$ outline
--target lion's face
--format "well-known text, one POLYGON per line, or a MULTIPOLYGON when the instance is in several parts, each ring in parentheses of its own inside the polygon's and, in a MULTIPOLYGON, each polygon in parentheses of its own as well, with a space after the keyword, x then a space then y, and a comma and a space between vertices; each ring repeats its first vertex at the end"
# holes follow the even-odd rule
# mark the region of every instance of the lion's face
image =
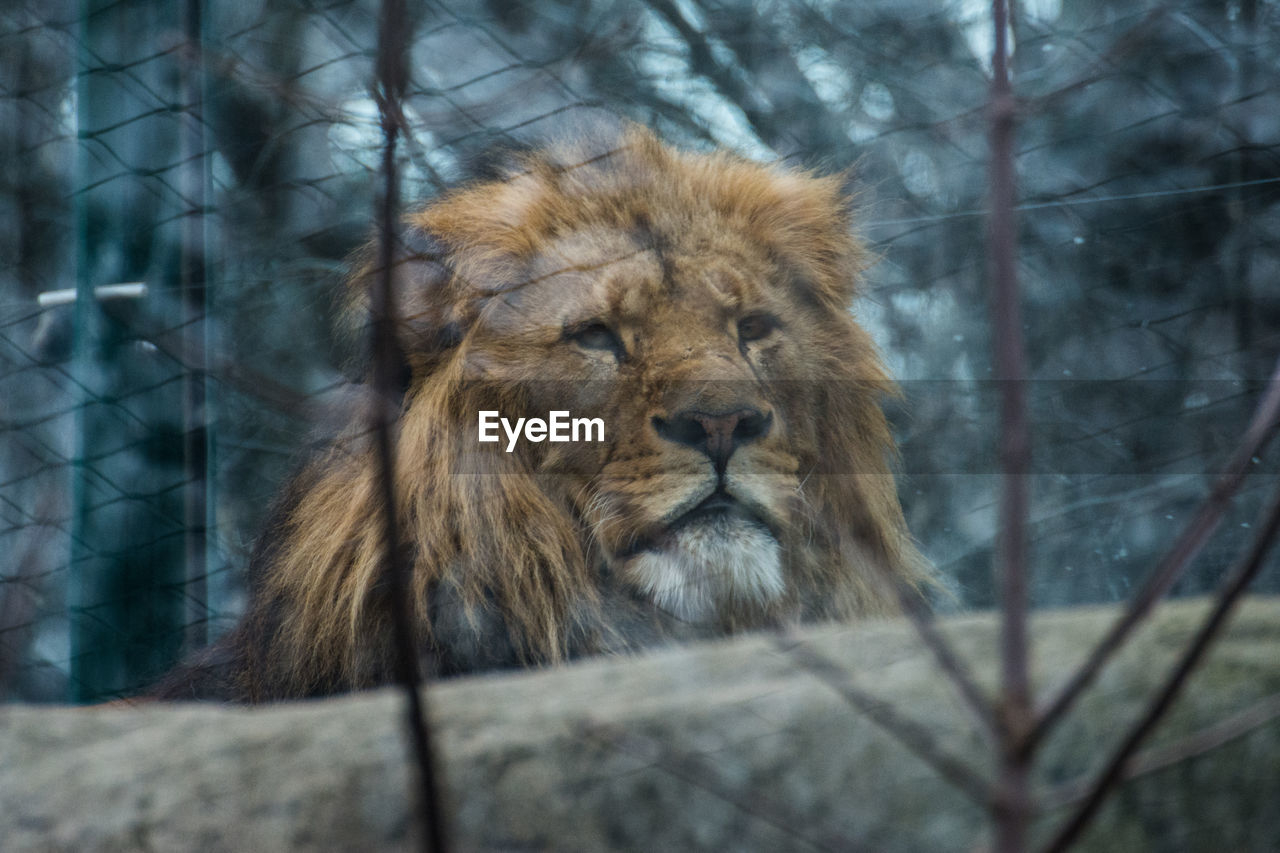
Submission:
POLYGON ((787 589, 783 554, 805 525, 802 479, 816 464, 819 414, 812 383, 822 359, 821 310, 806 306, 778 262, 725 219, 706 216, 693 227, 663 229, 667 223, 650 221, 643 229, 589 227, 554 239, 530 261, 528 282, 487 304, 462 354, 468 379, 517 384, 526 391, 526 405, 511 414, 533 417, 554 409, 603 418, 606 441, 538 445, 532 455, 541 483, 580 518, 610 572, 681 619, 701 621, 725 612, 764 608, 782 599, 787 589))
MULTIPOLYGON (((415 222, 436 242, 442 304, 414 303, 416 312, 465 329, 444 370, 432 361, 431 371, 487 393, 457 395, 456 418, 474 424, 480 405, 496 408, 506 417, 544 417, 553 409, 605 421, 605 442, 526 445, 515 455, 544 494, 571 517, 592 567, 685 622, 752 623, 795 607, 838 613, 840 592, 812 590, 813 576, 874 552, 882 544, 856 545, 850 536, 884 497, 875 493, 854 509, 838 505, 849 488, 832 485, 832 475, 884 477, 885 428, 874 398, 885 386, 874 350, 846 306, 861 255, 849 231, 837 183, 730 160, 679 156, 643 136, 632 136, 630 147, 582 166, 540 163, 506 181, 466 190, 425 210, 415 222), (844 464, 822 466, 823 452, 847 444, 850 429, 865 431, 844 464)), ((501 458, 507 450, 490 445, 484 451, 501 458)), ((890 524, 901 524, 893 499, 890 524)))

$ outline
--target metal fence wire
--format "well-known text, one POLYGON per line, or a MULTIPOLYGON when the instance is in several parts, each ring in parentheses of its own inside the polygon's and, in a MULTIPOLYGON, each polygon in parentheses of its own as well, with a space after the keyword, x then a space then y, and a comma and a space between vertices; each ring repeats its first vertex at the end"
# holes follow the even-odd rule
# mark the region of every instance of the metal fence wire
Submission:
MULTIPOLYGON (((333 318, 348 254, 372 236, 384 140, 374 90, 379 5, 368 0, 150 3, 113 0, 14 0, 0 11, 0 687, 6 699, 95 701, 137 692, 178 658, 223 633, 243 608, 245 555, 270 498, 300 453, 345 417, 359 345, 333 318)), ((1027 0, 1013 5, 1009 31, 1017 108, 1018 262, 1029 360, 1026 389, 1035 444, 1029 476, 1030 597, 1035 607, 1125 599, 1223 466, 1257 403, 1280 336, 1280 5, 1266 0, 1135 2, 1027 0)), ((395 170, 404 204, 425 201, 467 175, 479 152, 570 137, 600 123, 637 120, 676 144, 850 173, 862 232, 879 254, 854 312, 877 338, 906 394, 892 411, 903 457, 900 490, 913 532, 954 594, 938 607, 990 607, 997 494, 998 382, 993 380, 985 298, 986 112, 993 40, 989 4, 964 0, 840 2, 565 2, 531 4, 415 2, 404 11, 408 74, 395 170)), ((1240 545, 1277 468, 1263 457, 1255 462, 1221 531, 1174 590, 1184 595, 1211 589, 1240 545)), ((1280 591, 1274 565, 1254 588, 1280 591)))

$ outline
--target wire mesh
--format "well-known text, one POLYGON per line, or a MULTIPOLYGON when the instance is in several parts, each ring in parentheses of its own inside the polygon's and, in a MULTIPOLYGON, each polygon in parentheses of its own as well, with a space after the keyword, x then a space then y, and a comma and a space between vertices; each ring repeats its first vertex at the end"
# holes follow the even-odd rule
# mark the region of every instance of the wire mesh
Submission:
MULTIPOLYGON (((373 2, 23 3, 0 10, 0 181, 0 682, 8 699, 88 701, 136 692, 180 656, 228 629, 244 606, 246 553, 272 495, 300 456, 348 416, 360 346, 332 310, 349 253, 369 238, 378 185, 381 132, 371 86, 378 7, 373 2)), ((1280 89, 1280 13, 1273 2, 1035 3, 1015 5, 1013 79, 1018 98, 1019 261, 1029 354, 1032 429, 1031 597, 1036 606, 1122 600, 1173 535, 1243 430, 1280 339, 1280 89)), ((410 5, 410 77, 397 168, 406 200, 424 201, 467 175, 485 148, 570 136, 625 117, 656 128, 669 141, 831 170, 850 168, 862 231, 879 253, 855 313, 875 334, 907 394, 893 411, 903 455, 901 492, 912 530, 956 596, 939 607, 990 606, 997 470, 982 247, 990 29, 985 5, 963 2, 757 3, 647 2, 410 5)), ((1260 459, 1225 527, 1175 593, 1209 590, 1236 550, 1276 467, 1260 459)), ((1258 587, 1280 590, 1273 568, 1258 587)))

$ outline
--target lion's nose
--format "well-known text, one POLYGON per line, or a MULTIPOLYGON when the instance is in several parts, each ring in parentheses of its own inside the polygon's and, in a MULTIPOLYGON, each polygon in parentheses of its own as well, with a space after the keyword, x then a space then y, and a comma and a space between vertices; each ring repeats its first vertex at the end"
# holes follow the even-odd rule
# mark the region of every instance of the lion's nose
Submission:
POLYGON ((773 419, 772 413, 763 413, 753 408, 745 408, 725 414, 712 414, 691 410, 682 411, 669 418, 653 417, 653 424, 659 435, 668 440, 700 450, 712 460, 718 471, 722 473, 730 457, 738 446, 765 436, 771 428, 773 419))

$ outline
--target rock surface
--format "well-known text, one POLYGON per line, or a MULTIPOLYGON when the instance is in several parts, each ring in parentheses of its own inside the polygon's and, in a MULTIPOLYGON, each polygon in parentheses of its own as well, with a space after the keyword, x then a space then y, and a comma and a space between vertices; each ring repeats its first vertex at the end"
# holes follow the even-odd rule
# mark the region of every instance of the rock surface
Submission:
MULTIPOLYGON (((972 850, 988 841, 984 811, 797 662, 787 644, 801 641, 846 666, 853 682, 925 725, 943 746, 989 777, 994 762, 980 732, 908 625, 888 622, 849 628, 820 628, 786 640, 766 635, 682 648, 638 658, 597 660, 555 670, 457 680, 430 687, 428 699, 447 789, 452 836, 458 850, 972 850)), ((21 706, 0 708, 0 849, 7 851, 231 851, 412 849, 417 829, 411 820, 401 695, 387 690, 331 700, 251 709, 193 705, 85 709, 21 706)), ((1169 745, 1243 711, 1252 724, 1219 747, 1128 782, 1105 808, 1081 847, 1111 850, 1272 850, 1280 828, 1280 599, 1248 600, 1150 745, 1169 745)), ((1054 735, 1038 765, 1038 791, 1056 793, 1098 764, 1137 713, 1206 609, 1204 601, 1165 604, 1054 735)), ((1093 608, 1042 614, 1034 622, 1037 685, 1041 693, 1057 684, 1116 615, 1113 608, 1093 608)), ((991 614, 947 619, 945 630, 989 687, 995 674, 997 622, 991 614)), ((1064 812, 1049 808, 1039 829, 1047 833, 1064 812)))

